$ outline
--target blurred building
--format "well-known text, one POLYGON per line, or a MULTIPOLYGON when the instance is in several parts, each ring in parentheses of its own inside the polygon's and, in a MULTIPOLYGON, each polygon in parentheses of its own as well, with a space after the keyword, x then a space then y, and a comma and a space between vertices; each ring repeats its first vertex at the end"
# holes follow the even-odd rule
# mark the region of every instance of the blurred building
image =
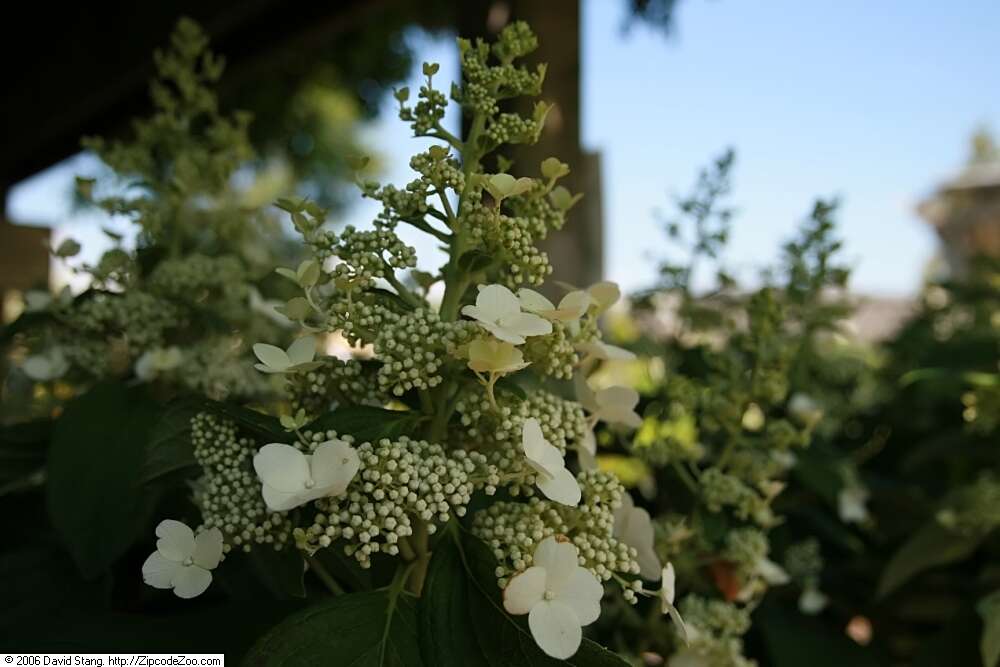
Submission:
POLYGON ((941 253, 952 275, 960 277, 965 273, 970 259, 978 255, 1000 257, 1000 150, 987 132, 981 131, 974 136, 972 154, 968 164, 957 174, 940 185, 933 195, 918 206, 918 212, 936 231, 941 241, 941 253))

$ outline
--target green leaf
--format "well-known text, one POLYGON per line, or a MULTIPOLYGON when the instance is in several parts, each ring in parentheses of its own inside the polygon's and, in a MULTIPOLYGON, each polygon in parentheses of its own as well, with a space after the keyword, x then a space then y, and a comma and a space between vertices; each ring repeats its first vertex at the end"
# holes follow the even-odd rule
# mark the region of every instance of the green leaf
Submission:
POLYGON ((293 615, 272 629, 251 648, 243 662, 247 666, 284 667, 346 665, 354 667, 422 667, 417 634, 417 615, 415 602, 406 594, 391 595, 386 589, 364 593, 342 595, 293 615))
POLYGON ((480 250, 470 250, 461 255, 458 260, 458 265, 461 270, 467 273, 474 274, 482 271, 492 266, 495 260, 495 256, 480 250))
POLYGON ((0 495, 12 485, 38 472, 44 467, 53 423, 47 419, 6 426, 0 429, 0 495))
POLYGON ((894 555, 882 573, 877 592, 877 597, 883 597, 894 591, 914 576, 930 568, 955 562, 970 556, 979 546, 985 536, 981 535, 966 535, 954 532, 943 526, 939 522, 932 520, 912 536, 894 555))
POLYGON ((79 568, 88 579, 100 574, 132 544, 141 527, 146 506, 139 483, 143 467, 145 445, 155 422, 156 406, 141 392, 128 390, 124 385, 110 382, 96 385, 88 392, 70 402, 54 428, 48 467, 48 504, 53 524, 64 539, 79 568))
POLYGON ((420 413, 409 411, 390 410, 369 406, 356 405, 340 407, 319 417, 304 428, 314 432, 333 430, 340 434, 351 434, 358 442, 375 441, 384 438, 394 439, 412 433, 416 423, 424 417, 420 413))
POLYGON ((983 621, 983 629, 980 644, 980 648, 984 667, 996 667, 1000 661, 1000 591, 996 591, 981 600, 977 606, 977 610, 983 621))
POLYGON ((292 600, 306 598, 304 581, 304 561, 300 552, 293 546, 286 545, 283 549, 277 550, 268 545, 256 545, 249 552, 235 551, 226 558, 225 567, 221 568, 215 573, 220 585, 233 599, 251 601, 263 599, 292 600))
POLYGON ((565 664, 581 667, 625 667, 628 663, 592 641, 585 639, 577 653, 566 662, 547 657, 537 646, 522 617, 512 617, 504 611, 495 576, 496 561, 488 547, 478 539, 467 535, 459 544, 458 538, 445 536, 435 547, 421 602, 421 648, 426 663, 439 666, 487 665, 491 667, 546 667, 565 664))
POLYGON ((191 435, 191 419, 204 409, 203 402, 187 399, 179 399, 168 404, 153 427, 147 444, 145 458, 140 477, 141 483, 148 483, 170 473, 198 465, 194 456, 191 435))

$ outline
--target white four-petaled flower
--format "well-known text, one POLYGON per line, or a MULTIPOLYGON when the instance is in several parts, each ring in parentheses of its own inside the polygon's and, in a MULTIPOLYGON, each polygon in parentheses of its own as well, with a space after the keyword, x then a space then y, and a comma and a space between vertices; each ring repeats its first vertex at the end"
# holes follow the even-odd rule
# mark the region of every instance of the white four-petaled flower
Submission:
POLYGON ((655 580, 661 576, 661 564, 654 547, 654 531, 649 513, 644 508, 636 507, 630 493, 624 493, 622 500, 622 505, 614 512, 614 536, 637 551, 636 559, 640 567, 640 576, 648 580, 655 580))
POLYGON ((286 511, 322 497, 335 496, 344 493, 360 467, 360 459, 355 449, 346 442, 339 440, 331 440, 318 445, 311 456, 290 445, 279 443, 266 444, 254 457, 254 467, 262 483, 262 492, 264 501, 270 511, 286 511))
POLYGON ((525 419, 522 428, 522 446, 528 462, 536 473, 536 484, 543 494, 552 500, 567 505, 576 506, 581 498, 581 490, 575 477, 566 467, 562 453, 545 439, 537 418, 525 419))
POLYGON ((146 584, 159 589, 172 589, 177 596, 183 598, 193 598, 205 591, 212 581, 211 571, 217 567, 222 557, 223 549, 223 537, 218 528, 212 528, 195 536, 191 528, 181 522, 173 520, 164 520, 156 527, 157 549, 147 558, 142 567, 143 580, 146 584))
POLYGON ((591 418, 594 422, 603 421, 609 424, 621 424, 631 428, 637 428, 642 425, 642 419, 635 410, 640 398, 638 392, 629 387, 617 386, 609 387, 593 392, 585 380, 577 379, 576 384, 579 402, 591 413, 591 418))
POLYGON ((462 314, 476 320, 479 325, 499 339, 515 345, 523 344, 526 338, 531 336, 546 335, 552 332, 552 324, 542 317, 533 313, 522 312, 520 300, 510 290, 500 284, 480 285, 476 305, 467 305, 462 308, 462 314))
POLYGON ((589 357, 601 360, 634 360, 636 355, 632 352, 623 348, 600 341, 589 341, 577 345, 577 349, 583 352, 589 357))
POLYGON ((661 574, 661 586, 659 594, 661 605, 661 613, 668 614, 677 626, 681 636, 686 643, 688 640, 688 630, 679 612, 674 605, 676 593, 676 575, 672 563, 668 562, 663 568, 661 574))
POLYGON ((503 592, 504 607, 510 613, 516 615, 529 614, 528 623, 533 637, 543 652, 556 659, 567 659, 576 653, 582 640, 582 627, 596 621, 600 614, 600 600, 603 594, 603 587, 593 573, 579 565, 578 550, 572 543, 550 536, 541 541, 535 549, 532 566, 512 578, 503 592))
POLYGON ((587 292, 580 290, 575 290, 568 293, 560 300, 558 307, 543 295, 533 290, 526 288, 521 288, 517 295, 523 310, 539 315, 549 320, 571 322, 578 320, 584 316, 592 303, 591 296, 587 292))
POLYGON ((320 362, 313 361, 316 353, 316 339, 312 336, 304 336, 294 341, 286 351, 273 345, 258 343, 253 346, 253 352, 261 363, 255 364, 255 368, 266 373, 292 373, 311 370, 319 366, 320 362))

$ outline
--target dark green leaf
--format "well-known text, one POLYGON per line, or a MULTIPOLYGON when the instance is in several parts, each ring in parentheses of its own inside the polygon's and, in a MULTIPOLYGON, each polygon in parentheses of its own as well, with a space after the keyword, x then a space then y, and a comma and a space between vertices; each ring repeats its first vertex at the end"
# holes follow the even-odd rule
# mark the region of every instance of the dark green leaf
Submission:
POLYGON ((416 604, 403 593, 394 598, 385 590, 343 595, 295 614, 272 629, 251 648, 244 661, 247 666, 285 667, 347 665, 354 667, 423 667, 418 643, 416 604))
POLYGON ((304 582, 304 563, 301 553, 291 545, 277 551, 267 544, 254 546, 249 552, 235 551, 227 557, 224 568, 220 568, 214 573, 220 587, 228 593, 233 599, 250 601, 264 599, 290 600, 306 598, 304 582))
POLYGON ((458 261, 458 265, 464 272, 472 274, 482 271, 490 267, 495 262, 495 257, 480 250, 471 250, 461 255, 458 261))
POLYGON ((344 406, 321 416, 304 428, 316 432, 333 430, 340 434, 348 434, 353 436, 359 441, 373 441, 383 438, 394 439, 407 434, 412 434, 415 424, 423 417, 418 413, 407 411, 388 410, 381 408, 357 405, 359 406, 344 406))
POLYGON ((152 430, 146 449, 146 455, 141 476, 141 482, 146 483, 172 472, 197 465, 191 439, 191 419, 204 409, 200 402, 188 400, 179 400, 170 403, 162 412, 152 430))
POLYGON ((102 572, 133 543, 141 526, 146 506, 138 483, 142 472, 145 446, 155 421, 156 406, 143 394, 116 383, 102 383, 69 403, 54 429, 48 467, 48 504, 53 524, 64 539, 85 577, 94 578, 102 572))
POLYGON ((7 426, 0 429, 0 488, 34 474, 44 467, 53 423, 48 420, 40 420, 7 426))
POLYGON ((951 531, 936 521, 932 520, 910 538, 894 555, 882 573, 878 588, 877 595, 883 597, 894 591, 914 576, 930 568, 955 562, 970 556, 985 538, 981 535, 965 535, 951 531))

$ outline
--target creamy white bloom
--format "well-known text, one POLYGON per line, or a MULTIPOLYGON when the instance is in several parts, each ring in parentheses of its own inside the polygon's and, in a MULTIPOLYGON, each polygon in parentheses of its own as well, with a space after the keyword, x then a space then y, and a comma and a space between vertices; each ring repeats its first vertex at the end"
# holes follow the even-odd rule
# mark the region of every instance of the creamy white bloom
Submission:
POLYGON ((669 615, 677 626, 682 638, 687 642, 688 640, 688 630, 679 612, 674 605, 676 594, 676 574, 672 563, 668 562, 663 568, 661 574, 661 587, 659 593, 661 604, 661 613, 669 615))
POLYGON ((604 588, 590 571, 580 566, 577 547, 564 538, 560 539, 550 536, 540 542, 535 549, 532 566, 512 578, 503 592, 504 608, 513 615, 529 614, 528 623, 533 637, 543 652, 556 659, 567 659, 576 653, 582 640, 582 627, 596 621, 600 614, 600 602, 604 588))
POLYGON ((471 342, 468 349, 469 360, 468 367, 477 372, 505 374, 526 368, 530 363, 525 362, 521 351, 509 343, 492 339, 478 339, 471 342))
POLYGON ((539 315, 549 320, 569 322, 578 320, 585 315, 592 302, 590 295, 582 290, 575 290, 568 293, 561 299, 558 307, 543 295, 533 290, 526 288, 521 288, 517 295, 523 310, 539 315))
POLYGON ((580 402, 592 413, 591 418, 596 421, 604 421, 610 424, 621 424, 631 428, 637 428, 642 425, 642 419, 635 410, 640 398, 638 393, 634 389, 620 386, 614 386, 605 388, 593 393, 586 401, 580 397, 580 402))
POLYGON ((846 523, 863 523, 869 519, 867 504, 870 494, 864 486, 855 483, 843 486, 838 493, 838 513, 842 521, 846 523))
POLYGON ((543 494, 552 500, 566 505, 575 506, 579 503, 582 493, 575 477, 566 467, 561 451, 545 440, 538 419, 530 418, 524 421, 522 429, 522 447, 529 464, 536 473, 536 484, 543 494))
POLYGON ((292 373, 311 370, 317 367, 321 364, 314 361, 316 350, 316 339, 312 336, 304 336, 294 341, 286 351, 273 345, 258 343, 253 346, 253 352, 261 363, 255 364, 255 368, 266 373, 292 373))
POLYGON ((552 324, 542 317, 533 313, 522 312, 521 304, 516 295, 503 285, 479 285, 479 292, 475 305, 467 305, 462 308, 462 314, 475 320, 482 327, 500 340, 517 345, 523 344, 527 337, 552 333, 552 324))
POLYGON ((617 283, 610 281, 602 281, 591 286, 586 290, 597 307, 597 313, 600 314, 606 311, 620 299, 621 295, 621 291, 617 283))
POLYGON ((496 200, 497 204, 504 199, 509 197, 516 196, 528 191, 534 183, 533 179, 525 177, 517 178, 505 173, 500 173, 491 175, 484 175, 483 186, 491 195, 496 200))
POLYGON ((181 522, 173 520, 164 520, 156 527, 157 549, 147 558, 142 567, 143 580, 146 584, 159 589, 172 589, 177 596, 183 598, 193 598, 205 591, 212 581, 211 571, 217 567, 222 557, 223 549, 223 537, 218 528, 212 528, 195 536, 191 528, 181 522))
POLYGON ((269 511, 286 511, 323 497, 343 494, 360 468, 360 460, 356 450, 346 442, 339 440, 330 440, 319 445, 311 456, 287 444, 275 443, 268 444, 261 448, 254 458, 254 467, 262 483, 262 494, 269 511))
POLYGON ((624 493, 622 500, 622 504, 614 513, 614 536, 637 551, 636 559, 640 567, 640 575, 646 580, 655 580, 661 576, 662 566, 654 548, 654 531, 649 513, 644 508, 636 507, 630 493, 624 493))
POLYGON ((596 437, 593 431, 588 429, 583 437, 577 444, 578 461, 582 470, 593 470, 597 469, 596 453, 597 453, 597 442, 596 437))
POLYGON ((183 360, 183 355, 180 349, 174 345, 168 348, 159 348, 147 351, 138 358, 135 364, 135 376, 144 381, 149 381, 161 374, 177 368, 183 360))
POLYGON ((58 378, 65 374, 69 367, 69 363, 62 351, 58 348, 53 348, 42 354, 28 356, 23 363, 22 370, 31 379, 42 382, 50 381, 58 378))
POLYGON ((634 353, 626 349, 599 341, 589 341, 577 345, 577 349, 589 357, 601 360, 632 360, 636 358, 634 353))

